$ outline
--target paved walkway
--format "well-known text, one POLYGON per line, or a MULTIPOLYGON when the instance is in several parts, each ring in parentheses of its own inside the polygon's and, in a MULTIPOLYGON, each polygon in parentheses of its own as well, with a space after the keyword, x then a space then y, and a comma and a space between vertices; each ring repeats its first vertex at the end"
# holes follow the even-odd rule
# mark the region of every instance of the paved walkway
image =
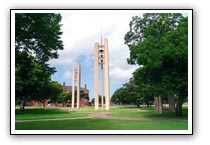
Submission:
POLYGON ((101 112, 99 113, 90 114, 87 116, 94 118, 108 119, 117 120, 187 120, 187 118, 166 118, 150 117, 151 118, 145 117, 118 117, 110 116, 106 115, 111 113, 109 112, 101 112))
POLYGON ((46 119, 42 119, 28 120, 17 120, 14 122, 29 122, 42 121, 49 121, 62 120, 70 120, 83 119, 89 119, 93 117, 78 117, 76 118, 60 118, 46 119))
POLYGON ((47 119, 43 119, 27 120, 17 120, 14 122, 28 122, 43 121, 49 121, 64 120, 72 120, 83 119, 98 118, 104 119, 119 120, 187 120, 187 118, 167 118, 149 117, 151 118, 145 117, 119 117, 109 116, 107 115, 112 113, 108 112, 100 112, 98 113, 88 114, 88 117, 84 117, 68 118, 57 118, 47 119))

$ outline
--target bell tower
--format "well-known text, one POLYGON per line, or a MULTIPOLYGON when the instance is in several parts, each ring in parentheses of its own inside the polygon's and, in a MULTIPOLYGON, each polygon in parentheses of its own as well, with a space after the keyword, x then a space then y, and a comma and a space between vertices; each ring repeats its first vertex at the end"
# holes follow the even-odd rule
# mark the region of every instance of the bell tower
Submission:
POLYGON ((108 43, 108 39, 105 38, 104 41, 104 45, 101 38, 101 42, 100 46, 98 42, 95 43, 94 54, 94 90, 95 106, 95 110, 99 110, 99 97, 98 92, 99 94, 98 88, 99 90, 98 79, 99 75, 98 70, 100 69, 102 73, 102 77, 101 81, 102 85, 101 84, 102 88, 101 103, 101 108, 104 109, 104 106, 106 110, 109 110, 110 108, 110 96, 109 79, 109 66, 108 43), (105 95, 105 103, 103 100, 105 95))

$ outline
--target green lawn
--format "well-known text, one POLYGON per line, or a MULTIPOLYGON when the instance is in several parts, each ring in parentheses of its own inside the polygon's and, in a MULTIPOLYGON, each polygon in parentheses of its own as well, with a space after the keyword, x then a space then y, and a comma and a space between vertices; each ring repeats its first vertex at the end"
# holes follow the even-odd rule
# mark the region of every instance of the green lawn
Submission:
MULTIPOLYGON (((132 108, 127 107, 127 108, 116 109, 116 111, 113 110, 113 113, 109 115, 111 116, 115 116, 128 117, 153 117, 170 118, 177 118, 175 114, 171 113, 170 113, 168 109, 164 109, 164 113, 162 115, 160 114, 155 114, 154 112, 154 108, 132 108)), ((188 110, 185 106, 183 109, 183 117, 181 118, 187 118, 188 116, 188 110)))
POLYGON ((78 117, 82 117, 87 116, 88 112, 76 111, 78 112, 67 112, 67 108, 63 109, 49 108, 26 108, 24 112, 20 112, 20 110, 18 109, 16 109, 16 117, 15 115, 16 120, 28 120, 41 119, 58 118, 67 118, 78 117))
POLYGON ((16 129, 19 130, 186 130, 187 128, 187 121, 137 121, 113 120, 93 119, 85 119, 83 120, 68 120, 56 121, 32 122, 16 123, 16 129))
MULTIPOLYGON (((16 130, 187 130, 188 123, 187 120, 146 120, 148 121, 142 120, 114 120, 100 119, 93 118, 89 119, 84 119, 68 120, 46 121, 22 122, 16 122, 15 125, 16 130)), ((136 117, 170 117, 174 118, 174 115, 165 110, 165 114, 161 116, 154 113, 154 111, 152 108, 146 109, 131 108, 127 107, 119 108, 113 108, 109 111, 102 110, 96 111, 90 107, 86 107, 72 112, 67 112, 68 108, 26 108, 25 112, 20 112, 19 109, 16 109, 16 120, 44 119, 51 118, 65 118, 86 117, 89 113, 104 112, 111 112, 110 116, 136 117)), ((187 117, 187 108, 184 108, 183 113, 184 111, 184 117, 187 117)))

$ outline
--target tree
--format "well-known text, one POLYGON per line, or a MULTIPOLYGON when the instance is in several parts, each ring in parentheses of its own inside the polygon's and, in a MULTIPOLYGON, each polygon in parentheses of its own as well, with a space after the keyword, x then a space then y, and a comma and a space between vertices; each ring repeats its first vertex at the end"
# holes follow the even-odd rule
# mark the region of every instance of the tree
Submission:
MULTIPOLYGON (((63 104, 63 108, 64 106, 68 100, 71 100, 72 94, 70 93, 61 93, 56 100, 56 103, 62 103, 63 104)), ((70 104, 69 103, 69 105, 70 105, 70 104)))
POLYGON ((51 102, 57 103, 58 99, 60 95, 61 94, 62 94, 63 89, 62 85, 55 81, 52 81, 48 86, 47 92, 48 90, 48 95, 47 95, 49 99, 50 97, 51 102))
POLYGON ((136 105, 137 94, 136 93, 135 89, 136 89, 133 83, 132 79, 129 79, 131 80, 127 83, 123 84, 123 86, 115 91, 112 97, 111 98, 112 103, 122 105, 136 105))
MULTIPOLYGON (((100 94, 98 97, 99 104, 101 105, 102 100, 102 96, 100 94)), ((95 98, 92 98, 91 103, 92 104, 94 104, 95 100, 95 98)), ((103 102, 105 103, 105 95, 103 98, 103 102)))
POLYGON ((81 90, 80 89, 80 94, 81 98, 83 98, 89 100, 89 98, 88 94, 81 90))
MULTIPOLYGON (((182 115, 181 107, 183 102, 183 98, 187 97, 187 50, 187 41, 188 19, 180 14, 176 13, 172 14, 168 13, 151 13, 149 14, 145 14, 141 17, 135 16, 130 23, 130 31, 126 33, 125 38, 125 44, 127 44, 130 50, 130 56, 128 59, 128 64, 138 64, 143 67, 139 71, 144 73, 144 78, 143 81, 145 86, 143 88, 148 87, 152 89, 154 94, 153 96, 162 96, 168 91, 172 91, 180 96, 176 105, 176 113, 178 117, 182 115)), ((139 74, 142 75, 141 73, 136 73, 135 79, 139 74)), ((139 77, 142 78, 142 76, 139 77)))
POLYGON ((177 29, 173 30, 164 37, 166 37, 163 42, 165 50, 166 51, 162 52, 163 56, 163 67, 165 68, 164 73, 163 81, 168 87, 172 91, 176 94, 178 98, 176 104, 176 115, 178 116, 182 116, 182 106, 183 102, 188 96, 188 19, 187 17, 182 19, 177 29))
POLYGON ((42 101, 42 100, 47 98, 49 93, 48 90, 50 83, 50 78, 49 74, 45 70, 37 61, 33 59, 33 57, 23 54, 22 59, 24 61, 16 65, 15 74, 16 75, 15 79, 15 83, 16 87, 15 86, 16 93, 15 91, 16 101, 21 100, 23 100, 21 102, 29 101, 29 100, 33 99, 38 101, 42 101))
POLYGON ((143 78, 143 76, 140 80, 139 76, 141 75, 137 75, 135 74, 139 71, 136 70, 133 75, 134 75, 134 77, 130 79, 128 83, 123 84, 123 86, 115 91, 112 97, 111 98, 112 103, 116 104, 129 105, 137 105, 138 109, 140 106, 140 104, 144 104, 145 103, 149 108, 149 106, 153 100, 151 93, 151 91, 148 86, 143 86, 146 84, 144 84, 141 79, 143 78))
POLYGON ((41 63, 44 63, 47 68, 48 68, 51 73, 52 71, 53 70, 49 68, 47 64, 45 64, 49 60, 54 58, 58 58, 57 50, 63 50, 63 46, 61 38, 62 33, 60 28, 61 26, 60 22, 62 18, 60 14, 48 13, 16 13, 15 18, 15 46, 16 52, 23 52, 27 54, 28 55, 32 56, 41 63))
POLYGON ((44 99, 50 93, 46 91, 49 83, 50 83, 50 76, 55 72, 55 68, 49 66, 47 62, 51 59, 58 58, 58 50, 62 50, 63 46, 61 38, 62 33, 60 27, 61 15, 52 13, 16 13, 15 18, 15 76, 16 80, 15 81, 16 91, 15 95, 17 100, 20 99, 33 99, 37 100, 44 99))

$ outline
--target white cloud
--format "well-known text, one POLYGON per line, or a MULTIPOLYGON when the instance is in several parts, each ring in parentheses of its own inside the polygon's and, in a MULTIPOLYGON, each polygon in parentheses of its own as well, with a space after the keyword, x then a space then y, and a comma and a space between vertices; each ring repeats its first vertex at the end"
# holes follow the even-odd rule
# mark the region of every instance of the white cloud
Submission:
POLYGON ((96 11, 95 13, 85 13, 83 10, 82 12, 68 13, 62 14, 62 30, 63 32, 62 39, 64 43, 64 50, 59 52, 59 59, 50 61, 50 64, 54 66, 62 66, 66 70, 63 74, 63 78, 69 79, 71 76, 71 71, 73 67, 76 67, 77 63, 82 63, 82 66, 93 71, 93 60, 94 56, 93 51, 95 42, 100 42, 101 28, 102 23, 102 32, 103 36, 109 40, 109 51, 110 79, 110 83, 123 83, 127 82, 132 75, 132 73, 137 66, 132 66, 127 64, 127 59, 129 56, 129 51, 128 47, 124 43, 124 37, 125 33, 129 30, 129 23, 133 14, 121 13, 115 13, 117 12, 110 13, 100 12, 96 11))
POLYGON ((71 79, 72 73, 72 71, 68 70, 66 71, 65 72, 63 76, 63 79, 71 79))
POLYGON ((133 77, 132 76, 133 71, 136 69, 136 65, 135 67, 132 67, 128 69, 123 69, 119 67, 114 67, 114 68, 110 70, 110 80, 111 80, 110 82, 114 84, 120 83, 119 82, 123 84, 127 82, 128 82, 129 78, 133 77))

